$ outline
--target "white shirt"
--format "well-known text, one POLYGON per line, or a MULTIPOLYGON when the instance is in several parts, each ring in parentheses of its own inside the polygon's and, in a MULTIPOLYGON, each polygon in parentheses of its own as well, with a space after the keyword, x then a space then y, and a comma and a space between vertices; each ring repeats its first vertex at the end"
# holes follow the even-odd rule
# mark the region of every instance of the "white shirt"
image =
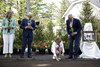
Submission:
POLYGON ((59 45, 56 44, 56 42, 53 42, 51 49, 51 51, 52 51, 54 56, 56 56, 56 51, 55 53, 57 47, 58 49, 58 46, 60 49, 61 47, 63 54, 65 51, 64 50, 64 46, 62 41, 61 40, 60 44, 60 47, 59 47, 59 45))

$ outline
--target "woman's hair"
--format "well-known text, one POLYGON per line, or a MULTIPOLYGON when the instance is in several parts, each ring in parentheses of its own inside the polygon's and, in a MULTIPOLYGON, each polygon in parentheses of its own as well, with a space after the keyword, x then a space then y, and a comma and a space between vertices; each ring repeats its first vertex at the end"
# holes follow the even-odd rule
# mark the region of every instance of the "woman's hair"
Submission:
POLYGON ((13 10, 12 12, 11 10, 7 12, 6 18, 8 18, 8 14, 13 13, 13 10))
POLYGON ((56 43, 58 41, 61 42, 61 38, 59 37, 58 36, 55 40, 56 43))

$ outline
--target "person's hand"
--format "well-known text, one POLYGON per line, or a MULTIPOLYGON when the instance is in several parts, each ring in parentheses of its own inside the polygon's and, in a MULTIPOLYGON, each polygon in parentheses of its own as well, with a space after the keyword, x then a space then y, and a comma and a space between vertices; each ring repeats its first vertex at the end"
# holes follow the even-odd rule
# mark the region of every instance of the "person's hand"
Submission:
POLYGON ((10 29, 12 27, 8 26, 7 29, 10 29))
POLYGON ((7 27, 4 28, 7 29, 7 27))
POLYGON ((29 28, 32 29, 33 29, 31 25, 29 28))
POLYGON ((25 29, 32 29, 32 26, 26 26, 25 29))
POLYGON ((8 27, 5 28, 7 29, 12 29, 13 27, 12 26, 8 26, 8 27))
POLYGON ((25 29, 28 29, 28 26, 26 26, 25 29))
POLYGON ((72 35, 73 36, 77 34, 77 32, 73 32, 72 35))
POLYGON ((70 39, 70 35, 68 35, 69 40, 70 39))
POLYGON ((62 56, 64 56, 64 53, 62 53, 62 56))
POLYGON ((59 61, 59 59, 55 59, 58 61, 59 61))
POLYGON ((30 26, 26 26, 25 29, 30 29, 30 26))
POLYGON ((10 26, 12 30, 13 27, 14 26, 10 26))
POLYGON ((55 56, 56 60, 58 61, 60 60, 56 57, 58 56, 55 56))

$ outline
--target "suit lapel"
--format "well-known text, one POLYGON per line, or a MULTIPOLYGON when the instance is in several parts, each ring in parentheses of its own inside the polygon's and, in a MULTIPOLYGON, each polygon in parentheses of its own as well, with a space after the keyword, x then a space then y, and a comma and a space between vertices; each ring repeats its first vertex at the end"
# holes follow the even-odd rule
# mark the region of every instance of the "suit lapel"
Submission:
POLYGON ((10 27, 13 22, 13 19, 11 17, 10 22, 11 20, 10 25, 10 27))
POLYGON ((8 19, 6 17, 5 22, 7 25, 8 27, 8 19))
POLYGON ((28 27, 28 19, 26 17, 26 21, 25 23, 28 27))
POLYGON ((69 28, 70 26, 70 21, 68 19, 69 23, 69 28))
POLYGON ((73 17, 73 21, 72 28, 74 26, 75 20, 73 17))

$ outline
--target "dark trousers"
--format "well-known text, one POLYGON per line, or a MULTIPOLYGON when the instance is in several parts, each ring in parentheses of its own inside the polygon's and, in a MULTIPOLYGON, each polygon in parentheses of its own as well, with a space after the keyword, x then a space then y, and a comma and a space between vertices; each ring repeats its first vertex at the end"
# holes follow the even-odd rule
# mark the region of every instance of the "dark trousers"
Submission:
POLYGON ((69 48, 69 55, 70 57, 73 56, 73 42, 75 39, 75 48, 74 57, 77 57, 78 53, 79 43, 79 37, 81 36, 74 35, 76 36, 72 36, 70 35, 69 48))
POLYGON ((31 45, 33 37, 32 37, 28 35, 29 36, 23 36, 22 43, 22 45, 21 54, 19 55, 23 56, 24 55, 25 47, 28 40, 28 56, 31 56, 31 45))

